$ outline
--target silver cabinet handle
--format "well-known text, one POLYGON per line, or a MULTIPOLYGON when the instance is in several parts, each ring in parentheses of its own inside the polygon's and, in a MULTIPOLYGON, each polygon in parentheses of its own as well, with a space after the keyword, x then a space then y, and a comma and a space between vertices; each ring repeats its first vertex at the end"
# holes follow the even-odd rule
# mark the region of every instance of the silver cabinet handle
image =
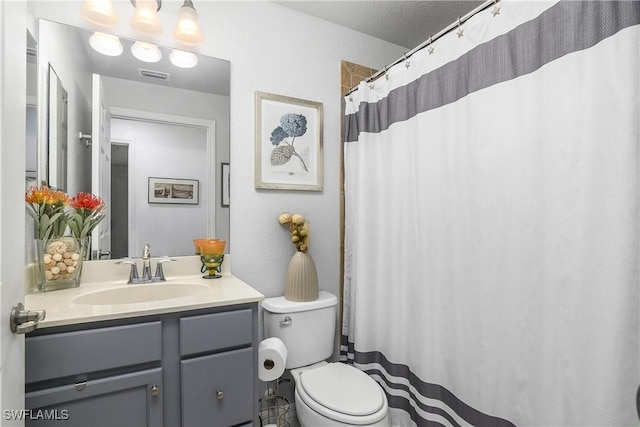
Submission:
POLYGON ((25 334, 34 330, 37 328, 39 322, 45 318, 46 314, 45 310, 32 310, 34 311, 25 310, 22 303, 17 303, 12 309, 10 315, 10 328, 13 333, 20 334, 25 334))
POLYGON ((224 398, 224 394, 222 390, 217 390, 216 395, 216 397, 218 400, 222 400, 224 398))
POLYGON ((158 386, 157 385, 153 385, 151 388, 150 392, 153 397, 155 397, 159 395, 160 394, 160 390, 158 386))

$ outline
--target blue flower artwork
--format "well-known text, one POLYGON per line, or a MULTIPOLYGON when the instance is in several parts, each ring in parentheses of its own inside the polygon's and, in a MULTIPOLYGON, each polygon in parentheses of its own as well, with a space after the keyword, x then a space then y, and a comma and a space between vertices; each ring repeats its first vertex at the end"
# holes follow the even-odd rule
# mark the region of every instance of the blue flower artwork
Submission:
POLYGON ((274 147, 271 153, 270 162, 271 166, 281 166, 288 163, 294 157, 298 158, 305 172, 309 171, 305 162, 300 154, 297 153, 294 145, 296 137, 301 137, 307 132, 307 119, 303 114, 287 113, 282 116, 280 120, 280 126, 276 127, 271 133, 270 142, 274 147))

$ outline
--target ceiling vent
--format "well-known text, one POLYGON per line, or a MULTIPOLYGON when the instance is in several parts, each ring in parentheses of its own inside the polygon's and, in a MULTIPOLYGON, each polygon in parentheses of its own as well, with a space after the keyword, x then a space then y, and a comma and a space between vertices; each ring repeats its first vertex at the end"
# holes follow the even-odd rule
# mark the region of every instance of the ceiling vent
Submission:
POLYGON ((144 69, 138 68, 138 74, 141 78, 142 77, 150 78, 158 80, 170 81, 171 78, 171 74, 163 72, 144 69))

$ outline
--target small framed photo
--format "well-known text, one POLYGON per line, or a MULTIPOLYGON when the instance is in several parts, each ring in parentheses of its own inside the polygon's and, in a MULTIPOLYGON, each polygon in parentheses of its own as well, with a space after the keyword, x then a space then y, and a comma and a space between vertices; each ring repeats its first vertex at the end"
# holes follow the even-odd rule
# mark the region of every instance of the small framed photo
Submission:
POLYGON ((230 167, 229 163, 222 163, 221 174, 221 207, 230 207, 230 167))
POLYGON ((175 204, 199 204, 199 180, 149 177, 148 192, 148 199, 149 203, 175 204))
POLYGON ((323 109, 321 103, 261 92, 255 92, 255 188, 260 189, 292 190, 323 191, 323 109))

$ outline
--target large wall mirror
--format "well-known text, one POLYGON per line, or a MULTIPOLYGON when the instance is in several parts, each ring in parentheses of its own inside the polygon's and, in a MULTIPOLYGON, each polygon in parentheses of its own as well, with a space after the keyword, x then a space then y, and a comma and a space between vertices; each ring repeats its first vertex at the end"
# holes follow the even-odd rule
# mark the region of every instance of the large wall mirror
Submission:
POLYGON ((109 206, 109 215, 101 224, 99 232, 92 236, 92 259, 105 258, 138 257, 146 243, 150 244, 153 256, 193 255, 193 238, 211 237, 229 240, 229 208, 222 203, 221 184, 222 164, 229 162, 229 100, 230 65, 227 61, 196 54, 197 64, 190 68, 175 66, 171 60, 173 49, 144 45, 132 40, 119 38, 122 54, 110 57, 95 50, 100 42, 91 31, 49 21, 39 19, 37 50, 38 112, 36 180, 64 190, 72 196, 81 191, 99 194, 109 206), (145 52, 161 56, 156 62, 145 62, 133 56, 132 49, 134 44, 145 52))

